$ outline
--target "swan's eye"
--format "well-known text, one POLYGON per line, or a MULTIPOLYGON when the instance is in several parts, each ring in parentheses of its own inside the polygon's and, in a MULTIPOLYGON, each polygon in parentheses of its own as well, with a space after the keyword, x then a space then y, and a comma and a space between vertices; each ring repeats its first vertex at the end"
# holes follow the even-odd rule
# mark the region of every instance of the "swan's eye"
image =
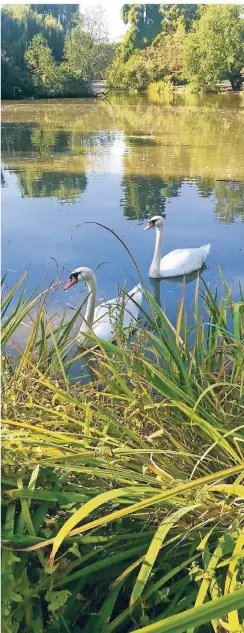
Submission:
POLYGON ((79 273, 75 272, 71 274, 69 278, 71 280, 74 278, 78 283, 78 274, 79 273))

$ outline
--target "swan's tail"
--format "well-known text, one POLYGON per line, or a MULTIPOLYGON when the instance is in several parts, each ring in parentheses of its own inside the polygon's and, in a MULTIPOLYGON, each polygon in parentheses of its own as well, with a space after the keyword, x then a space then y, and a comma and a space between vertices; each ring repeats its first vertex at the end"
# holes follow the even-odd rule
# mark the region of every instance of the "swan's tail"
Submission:
POLYGON ((204 256, 204 260, 205 260, 209 253, 211 248, 211 243, 210 243, 203 245, 204 246, 200 247, 200 249, 202 252, 204 256))

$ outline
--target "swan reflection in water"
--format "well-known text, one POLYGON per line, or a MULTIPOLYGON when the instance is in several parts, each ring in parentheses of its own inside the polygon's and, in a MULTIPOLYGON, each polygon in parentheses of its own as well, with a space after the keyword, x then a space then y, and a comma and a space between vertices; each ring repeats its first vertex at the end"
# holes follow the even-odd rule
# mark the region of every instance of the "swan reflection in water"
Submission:
POLYGON ((161 307, 161 298, 160 296, 162 291, 163 299, 165 300, 164 290, 167 292, 172 292, 178 288, 190 284, 197 279, 198 276, 207 269, 207 265, 204 263, 200 270, 197 270, 187 275, 184 275, 172 278, 149 278, 150 288, 150 292, 160 307, 161 307))

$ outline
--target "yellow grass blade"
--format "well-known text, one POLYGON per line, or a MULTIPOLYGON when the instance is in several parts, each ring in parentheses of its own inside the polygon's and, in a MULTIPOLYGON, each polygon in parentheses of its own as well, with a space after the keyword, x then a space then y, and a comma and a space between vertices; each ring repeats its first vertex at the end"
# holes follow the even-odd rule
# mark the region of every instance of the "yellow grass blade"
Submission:
POLYGON ((179 346, 180 340, 180 333, 181 329, 182 317, 184 304, 184 300, 185 288, 183 284, 182 289, 182 296, 179 302, 178 309, 177 319, 176 328, 176 342, 177 346, 179 346))
POLYGON ((78 444, 82 449, 84 446, 83 440, 78 440, 71 436, 66 435, 63 433, 55 431, 51 431, 45 428, 32 425, 22 422, 21 423, 16 421, 6 419, 2 419, 1 421, 3 425, 4 424, 17 427, 22 428, 33 431, 40 434, 45 435, 51 436, 55 440, 59 439, 60 441, 78 444))
POLYGON ((210 492, 222 492, 228 495, 229 496, 233 496, 244 497, 244 485, 232 484, 221 484, 219 485, 212 486, 207 490, 210 492))
MULTIPOLYGON (((205 600, 208 591, 211 585, 215 580, 215 570, 220 558, 224 556, 222 539, 219 539, 218 544, 214 551, 204 572, 203 577, 197 597, 195 603, 195 608, 203 604, 205 600)), ((194 633, 195 628, 191 628, 188 633, 194 633)))
MULTIPOLYGON (((237 586, 237 559, 230 562, 227 574, 226 579, 224 591, 224 595, 229 594, 227 593, 232 593, 236 590, 237 586)), ((229 623, 231 630, 236 631, 239 629, 241 630, 237 611, 236 610, 229 613, 228 618, 229 623)), ((241 551, 244 546, 244 529, 243 529, 237 540, 235 547, 233 551, 233 555, 237 555, 241 553, 241 551)))
POLYGON ((52 566, 54 562, 55 555, 64 539, 70 532, 74 526, 85 518, 88 514, 101 505, 116 498, 124 495, 125 497, 127 491, 124 489, 118 489, 116 490, 111 490, 96 496, 95 498, 90 500, 86 503, 71 516, 65 523, 59 531, 53 542, 53 546, 49 561, 52 566))

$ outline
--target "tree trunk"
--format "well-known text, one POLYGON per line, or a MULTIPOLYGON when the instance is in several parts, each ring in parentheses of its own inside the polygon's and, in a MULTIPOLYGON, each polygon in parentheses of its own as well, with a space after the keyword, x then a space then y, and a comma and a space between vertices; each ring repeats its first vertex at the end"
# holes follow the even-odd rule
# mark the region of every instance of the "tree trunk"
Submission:
POLYGON ((232 88, 233 91, 240 91, 241 89, 243 79, 241 73, 237 72, 237 73, 230 76, 229 78, 232 88))

